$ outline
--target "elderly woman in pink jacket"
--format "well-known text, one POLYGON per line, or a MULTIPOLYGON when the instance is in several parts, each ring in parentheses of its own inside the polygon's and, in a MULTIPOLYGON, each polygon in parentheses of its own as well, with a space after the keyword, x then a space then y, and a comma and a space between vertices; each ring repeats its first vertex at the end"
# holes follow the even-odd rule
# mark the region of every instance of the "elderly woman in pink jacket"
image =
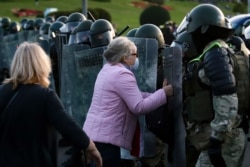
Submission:
POLYGON ((126 37, 117 37, 109 44, 103 55, 106 58, 107 62, 103 67, 99 73, 96 80, 94 90, 92 101, 84 124, 83 129, 91 139, 95 142, 96 146, 100 152, 103 159, 103 167, 119 167, 121 162, 120 151, 120 147, 128 150, 132 150, 132 142, 135 132, 137 123, 137 119, 139 115, 145 114, 150 112, 167 102, 167 96, 173 96, 173 89, 172 85, 167 85, 166 79, 163 84, 163 88, 151 93, 141 92, 138 87, 135 76, 131 70, 132 68, 136 68, 138 65, 137 48, 135 44, 126 37))

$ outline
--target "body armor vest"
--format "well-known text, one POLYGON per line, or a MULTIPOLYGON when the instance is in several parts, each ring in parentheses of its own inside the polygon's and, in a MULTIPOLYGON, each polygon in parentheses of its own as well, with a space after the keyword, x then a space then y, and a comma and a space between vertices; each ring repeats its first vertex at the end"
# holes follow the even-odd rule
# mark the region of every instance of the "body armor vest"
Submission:
POLYGON ((250 94, 249 87, 249 57, 241 51, 235 52, 230 48, 228 46, 224 41, 220 40, 216 40, 204 49, 203 53, 198 57, 188 62, 185 68, 185 72, 183 80, 184 91, 185 97, 184 106, 187 111, 187 117, 188 121, 193 122, 207 122, 212 120, 214 116, 214 112, 212 106, 212 95, 209 87, 202 84, 198 76, 198 73, 201 68, 202 64, 203 58, 206 52, 215 46, 223 47, 227 49, 231 62, 236 80, 237 88, 238 102, 239 100, 238 107, 238 113, 241 115, 249 111, 249 92, 250 94))

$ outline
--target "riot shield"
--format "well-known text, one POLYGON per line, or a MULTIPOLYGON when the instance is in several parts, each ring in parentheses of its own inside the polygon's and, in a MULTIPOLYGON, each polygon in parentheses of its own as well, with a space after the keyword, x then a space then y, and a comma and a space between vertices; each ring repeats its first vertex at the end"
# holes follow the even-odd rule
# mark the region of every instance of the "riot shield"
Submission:
MULTIPOLYGON (((57 33, 56 36, 55 40, 56 48, 58 63, 57 61, 58 67, 59 74, 61 72, 62 60, 63 48, 65 44, 66 46, 68 42, 69 34, 67 33, 57 33)), ((59 75, 59 91, 61 88, 60 89, 61 82, 61 75, 59 75)))
POLYGON ((0 44, 0 54, 1 58, 0 63, 0 81, 2 82, 5 78, 9 76, 10 65, 16 50, 18 45, 18 35, 16 34, 9 34, 11 35, 7 35, 2 38, 0 44))
POLYGON ((18 34, 18 40, 19 44, 24 43, 22 42, 27 41, 28 37, 28 31, 20 31, 16 34, 18 34))
MULTIPOLYGON (((138 70, 134 71, 135 76, 139 87, 142 92, 153 92, 156 90, 157 76, 158 51, 158 43, 156 39, 144 38, 136 38, 130 37, 129 39, 133 41, 136 44, 139 57, 139 66, 138 70)), ((141 137, 142 144, 144 148, 143 152, 140 152, 140 156, 151 157, 156 155, 157 149, 155 146, 157 142, 157 140, 154 134, 149 131, 146 125, 145 118, 145 116, 139 116, 140 129, 142 138, 141 137)))
POLYGON ((136 38, 132 38, 128 38, 133 41, 137 47, 137 51, 139 56, 139 66, 138 70, 133 71, 135 75, 137 82, 141 91, 149 92, 153 92, 156 90, 157 70, 158 49, 158 48, 156 39, 136 38))
POLYGON ((27 33, 27 41, 32 42, 37 42, 38 40, 39 35, 39 31, 29 30, 27 33))
POLYGON ((50 51, 50 45, 48 40, 41 38, 38 37, 35 42, 37 42, 43 49, 48 55, 50 51))
POLYGON ((173 125, 173 145, 168 147, 172 149, 169 153, 168 157, 170 157, 170 161, 169 161, 167 166, 175 167, 186 166, 185 147, 185 138, 186 134, 184 122, 182 115, 183 108, 182 97, 182 51, 180 47, 169 47, 163 50, 163 56, 164 56, 163 60, 164 76, 168 79, 168 83, 172 84, 174 88, 174 96, 168 98, 168 103, 167 103, 169 111, 170 111, 174 114, 170 115, 174 118, 172 118, 174 124, 173 125))
POLYGON ((19 44, 18 38, 18 34, 10 34, 12 35, 8 35, 3 38, 4 47, 3 50, 4 48, 4 53, 3 58, 4 66, 7 68, 9 68, 14 55, 17 48, 19 44))
POLYGON ((3 39, 4 38, 0 37, 0 85, 4 79, 4 46, 3 39))
POLYGON ((102 54, 104 50, 104 47, 97 48, 93 49, 89 49, 89 45, 64 45, 63 50, 62 56, 61 77, 61 84, 60 95, 63 102, 67 110, 73 117, 79 125, 79 126, 83 126, 86 116, 86 114, 91 103, 94 86, 95 80, 103 64, 102 54))
POLYGON ((3 42, 10 42, 14 40, 16 40, 14 41, 18 40, 18 36, 16 32, 15 34, 10 34, 6 36, 3 37, 3 42))
POLYGON ((1 26, 0 29, 0 39, 3 38, 4 34, 4 32, 1 26))

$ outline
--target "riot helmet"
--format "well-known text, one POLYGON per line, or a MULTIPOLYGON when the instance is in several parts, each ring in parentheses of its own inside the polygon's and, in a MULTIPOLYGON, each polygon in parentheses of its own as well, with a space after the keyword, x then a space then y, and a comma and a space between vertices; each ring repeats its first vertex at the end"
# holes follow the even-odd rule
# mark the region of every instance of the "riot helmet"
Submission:
POLYGON ((25 23, 23 28, 25 29, 23 30, 34 30, 34 20, 31 19, 29 20, 25 23))
POLYGON ((241 15, 237 15, 230 18, 229 19, 231 23, 232 27, 235 31, 234 34, 238 36, 242 36, 244 32, 244 30, 247 26, 249 23, 250 18, 250 14, 239 14, 241 15))
POLYGON ((91 47, 95 47, 106 46, 112 41, 115 36, 115 32, 113 27, 111 23, 108 20, 104 19, 98 19, 91 25, 90 30, 90 37, 91 47))
POLYGON ((11 22, 11 19, 8 17, 3 17, 1 20, 1 27, 4 29, 8 29, 11 22))
POLYGON ((68 18, 67 16, 59 16, 56 20, 56 21, 60 21, 64 23, 66 23, 68 18))
POLYGON ((24 28, 25 23, 29 20, 27 18, 23 18, 20 22, 21 26, 21 29, 25 29, 24 28))
POLYGON ((240 33, 240 35, 237 35, 244 38, 245 37, 244 34, 245 30, 250 24, 250 19, 248 20, 246 20, 243 24, 242 29, 240 33))
POLYGON ((14 34, 20 31, 21 30, 21 26, 19 22, 15 21, 12 21, 9 26, 9 32, 10 34, 14 34))
POLYGON ((193 8, 184 19, 180 25, 177 29, 176 35, 180 34, 181 32, 186 31, 191 34, 192 40, 196 49, 199 55, 200 54, 201 54, 203 50, 208 43, 217 39, 221 39, 225 40, 226 39, 233 34, 234 30, 231 25, 231 23, 228 18, 226 18, 220 9, 214 5, 210 4, 200 4, 193 8))
POLYGON ((55 38, 56 37, 56 33, 59 33, 60 32, 60 28, 64 26, 65 24, 63 22, 59 21, 56 21, 52 23, 49 29, 49 38, 55 38))
POLYGON ((47 16, 45 19, 45 22, 49 23, 53 23, 55 20, 55 18, 51 16, 47 16))
POLYGON ((86 20, 82 22, 77 26, 76 38, 76 42, 79 44, 90 44, 89 34, 91 25, 93 24, 93 21, 89 20, 86 20))
POLYGON ((227 40, 227 43, 229 43, 229 46, 235 51, 240 51, 241 49, 241 47, 244 42, 242 38, 238 36, 234 36, 236 35, 232 36, 227 40))
POLYGON ((135 28, 131 29, 131 30, 127 32, 126 36, 129 37, 135 37, 135 34, 138 29, 139 28, 135 28))
POLYGON ((34 22, 34 30, 38 31, 43 23, 45 23, 45 20, 42 18, 36 18, 34 22))
POLYGON ((236 52, 241 51, 247 56, 249 56, 250 54, 249 45, 249 41, 247 40, 244 41, 241 37, 237 36, 233 35, 235 36, 231 36, 227 41, 227 42, 232 49, 236 52))
POLYGON ((184 55, 183 59, 186 60, 190 60, 199 55, 198 54, 198 53, 195 47, 194 47, 192 39, 191 34, 188 34, 187 31, 185 31, 177 35, 175 39, 171 44, 170 46, 177 46, 181 47, 181 48, 183 52, 183 57, 184 55))
POLYGON ((243 24, 243 25, 245 28, 249 26, 250 24, 250 19, 246 20, 243 24))
POLYGON ((223 30, 225 34, 221 34, 219 35, 229 36, 233 31, 232 27, 229 20, 225 17, 223 13, 219 8, 214 5, 210 4, 200 4, 193 8, 182 21, 180 25, 178 27, 176 32, 177 34, 182 32, 186 30, 188 34, 189 33, 192 33, 198 29, 199 27, 202 35, 203 34, 208 30, 209 26, 215 26, 215 27, 223 29, 223 30))
POLYGON ((158 48, 163 48, 165 44, 165 42, 163 34, 159 27, 153 24, 143 24, 145 25, 141 25, 138 29, 135 34, 135 37, 140 38, 152 38, 157 40, 158 42, 158 48))
POLYGON ((250 26, 246 27, 246 29, 244 31, 244 35, 245 39, 250 39, 250 26))
POLYGON ((51 23, 47 22, 46 22, 42 24, 39 30, 39 32, 40 36, 44 39, 48 39, 49 31, 49 29, 51 25, 51 23))
POLYGON ((244 30, 244 34, 245 40, 244 41, 248 49, 250 50, 250 26, 249 26, 244 30))
POLYGON ((78 24, 85 20, 86 20, 86 18, 83 14, 78 12, 75 12, 69 15, 66 23, 64 27, 62 27, 64 28, 60 30, 63 32, 70 33, 77 25, 78 27, 78 24))

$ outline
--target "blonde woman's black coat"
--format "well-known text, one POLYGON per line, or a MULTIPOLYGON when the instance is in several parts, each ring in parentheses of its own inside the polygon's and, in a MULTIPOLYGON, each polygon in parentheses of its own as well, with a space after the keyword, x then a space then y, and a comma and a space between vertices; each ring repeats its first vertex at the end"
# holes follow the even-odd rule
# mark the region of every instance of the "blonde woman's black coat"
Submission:
POLYGON ((85 149, 89 143, 89 138, 75 122, 66 112, 60 100, 54 91, 36 84, 19 85, 19 93, 7 109, 4 115, 2 111, 15 92, 12 88, 12 84, 8 84, 0 86, 0 159, 0 167, 56 167, 56 154, 57 152, 56 147, 53 147, 56 136, 57 130, 67 139, 79 148, 85 149))

